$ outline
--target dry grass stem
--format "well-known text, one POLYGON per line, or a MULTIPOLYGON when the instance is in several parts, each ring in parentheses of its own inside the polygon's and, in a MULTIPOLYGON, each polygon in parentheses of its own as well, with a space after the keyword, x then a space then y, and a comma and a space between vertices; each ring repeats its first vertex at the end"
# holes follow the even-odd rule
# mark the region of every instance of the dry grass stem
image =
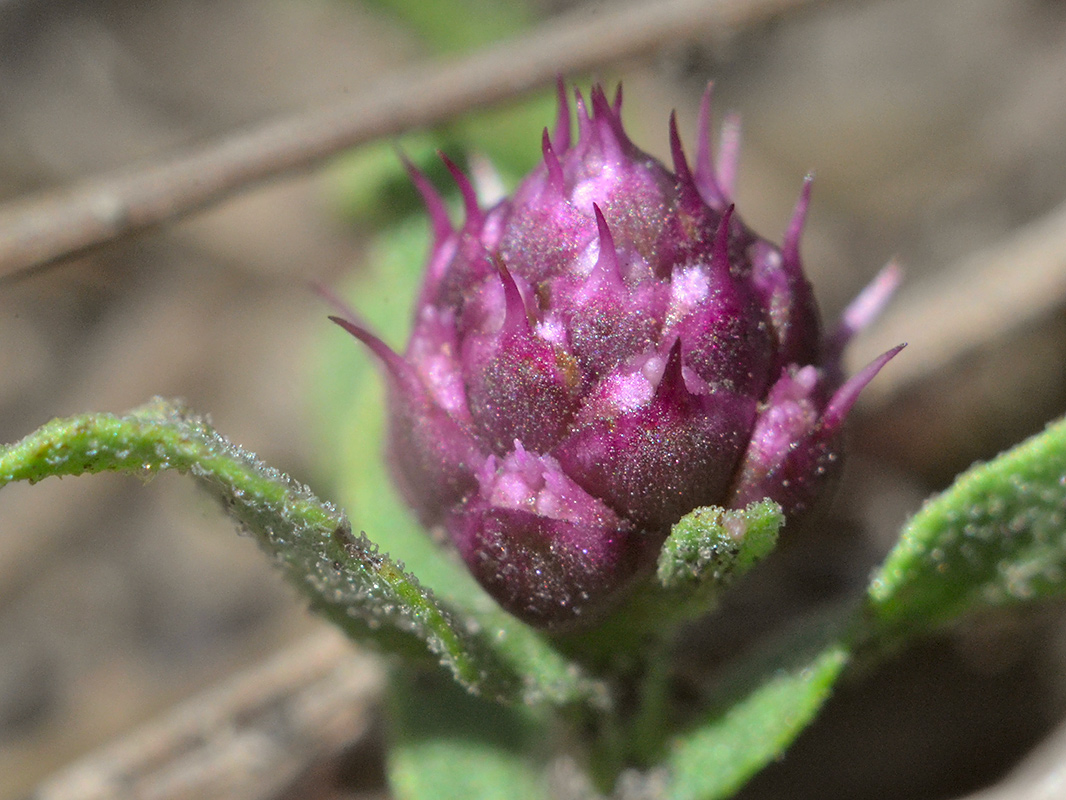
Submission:
POLYGON ((990 246, 903 289, 873 329, 857 343, 849 355, 853 364, 867 363, 890 343, 910 341, 907 357, 898 359, 864 391, 863 402, 870 408, 885 404, 909 388, 937 374, 987 343, 998 340, 1066 303, 1066 203, 990 246))
POLYGON ((813 0, 680 0, 651 4, 639 0, 590 13, 582 12, 558 17, 516 41, 504 42, 458 60, 424 66, 389 77, 336 104, 267 123, 190 152, 139 168, 100 177, 64 192, 15 202, 0 211, 0 277, 8 277, 63 259, 164 222, 178 219, 266 180, 314 166, 339 151, 411 129, 437 124, 478 107, 500 102, 549 83, 557 74, 574 74, 674 45, 696 41, 712 32, 719 35, 762 22, 785 11, 810 4, 813 0))
POLYGON ((338 632, 328 631, 301 642, 266 662, 240 673, 222 685, 169 711, 164 717, 77 762, 38 788, 34 800, 101 800, 124 797, 158 800, 254 800, 278 796, 315 760, 333 755, 368 731, 382 676, 373 658, 356 653, 338 632))

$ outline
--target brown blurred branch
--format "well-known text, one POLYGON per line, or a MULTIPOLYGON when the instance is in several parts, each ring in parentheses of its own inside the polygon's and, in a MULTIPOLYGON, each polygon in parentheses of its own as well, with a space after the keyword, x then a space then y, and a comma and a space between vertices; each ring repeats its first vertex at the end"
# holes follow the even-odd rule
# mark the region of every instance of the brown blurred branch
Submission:
POLYGON ((309 637, 290 649, 229 679, 226 683, 168 712, 160 719, 82 759, 37 788, 33 800, 101 800, 119 798, 153 798, 157 800, 261 800, 278 796, 315 761, 332 756, 367 734, 381 685, 381 669, 373 659, 357 652, 338 632, 328 631, 309 637))
POLYGON ((7 279, 189 214, 263 181, 316 165, 338 151, 410 129, 439 123, 475 108, 495 103, 548 84, 556 75, 578 73, 668 46, 693 42, 712 33, 720 35, 764 21, 787 10, 809 5, 815 0, 668 0, 658 3, 634 2, 560 16, 515 41, 503 42, 464 58, 416 68, 390 77, 334 105, 279 119, 155 164, 99 177, 62 192, 16 201, 0 209, 0 279, 7 279))
POLYGON ((937 375, 986 344, 1002 338, 1066 303, 1066 202, 1044 216, 1025 225, 999 241, 904 289, 879 321, 859 340, 849 356, 854 366, 864 364, 892 344, 908 340, 911 345, 905 357, 896 359, 862 394, 867 408, 880 408, 910 388, 937 375))

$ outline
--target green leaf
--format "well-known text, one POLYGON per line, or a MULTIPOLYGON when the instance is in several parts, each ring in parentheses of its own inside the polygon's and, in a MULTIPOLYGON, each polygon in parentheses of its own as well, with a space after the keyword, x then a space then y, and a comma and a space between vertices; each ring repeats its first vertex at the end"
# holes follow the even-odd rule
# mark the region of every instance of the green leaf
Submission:
POLYGON ((1066 595, 1066 418, 986 464, 976 465, 959 477, 951 488, 930 500, 905 528, 902 537, 870 584, 868 605, 873 620, 897 634, 909 635, 976 611, 1066 595))
POLYGON ((664 796, 674 800, 715 800, 731 796, 762 768, 781 756, 792 741, 814 718, 831 693, 833 685, 849 661, 849 651, 838 622, 780 640, 776 650, 757 667, 752 658, 743 661, 734 682, 722 692, 716 711, 672 741, 665 763, 667 786, 664 796))
POLYGON ((900 541, 870 584, 864 615, 846 608, 816 636, 802 633, 793 641, 785 640, 775 649, 779 656, 758 667, 747 657, 738 669, 739 683, 720 692, 719 712, 675 739, 666 761, 669 783, 666 795, 677 800, 708 800, 730 796, 761 768, 784 752, 785 747, 812 720, 854 653, 862 652, 867 665, 891 644, 968 613, 1066 594, 1066 419, 987 464, 979 465, 964 473, 949 490, 930 500, 906 527, 900 541))
POLYGON ((230 443, 200 419, 159 398, 123 417, 97 413, 52 421, 17 443, 0 449, 0 487, 18 479, 34 482, 50 476, 74 475, 109 470, 147 476, 167 468, 190 474, 221 501, 225 510, 249 531, 316 608, 358 639, 368 639, 393 652, 427 661, 431 653, 467 688, 504 701, 534 699, 570 702, 590 698, 602 701, 603 690, 574 671, 558 655, 541 665, 547 684, 537 683, 507 660, 514 652, 497 647, 495 632, 488 634, 466 615, 440 602, 398 563, 383 554, 362 534, 354 535, 343 513, 282 473, 261 463, 250 453, 230 443))
POLYGON ((663 547, 658 560, 657 576, 661 585, 668 590, 687 590, 714 584, 745 573, 759 560, 769 553, 776 543, 778 531, 785 522, 779 505, 769 500, 753 502, 745 510, 727 510, 715 507, 699 508, 684 516, 673 528, 663 547))
POLYGON ((505 707, 468 694, 438 675, 404 670, 393 676, 390 687, 388 769, 391 788, 397 797, 412 800, 546 800, 549 796, 545 783, 544 768, 550 740, 544 716, 527 707, 505 707))
POLYGON ((609 664, 620 653, 627 653, 634 648, 649 648, 652 641, 666 642, 671 640, 681 624, 705 615, 713 610, 723 592, 773 550, 785 519, 778 504, 764 498, 741 510, 727 510, 711 506, 698 508, 688 513, 674 525, 659 554, 656 578, 643 584, 596 628, 566 642, 569 651, 580 655, 586 663, 609 664))
POLYGON ((754 501, 744 510, 729 510, 713 507, 699 508, 686 515, 674 526, 660 553, 657 568, 658 583, 670 598, 672 606, 681 606, 679 614, 686 617, 699 616, 709 611, 721 590, 746 573, 775 547, 779 531, 786 521, 780 507, 771 500, 754 501))

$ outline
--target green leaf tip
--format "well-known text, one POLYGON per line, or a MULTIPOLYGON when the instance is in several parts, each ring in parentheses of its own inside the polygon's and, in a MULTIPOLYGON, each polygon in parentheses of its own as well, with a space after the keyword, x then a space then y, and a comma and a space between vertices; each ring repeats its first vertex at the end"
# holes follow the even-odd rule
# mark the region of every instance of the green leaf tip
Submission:
POLYGON ((868 591, 868 605, 877 623, 897 628, 935 626, 969 612, 1066 595, 1066 417, 988 463, 979 464, 962 474, 948 490, 930 499, 905 527, 900 541, 873 578, 868 591))
POLYGON ((468 694, 440 675, 398 669, 391 675, 387 707, 389 712, 387 769, 391 788, 396 797, 429 800, 548 800, 550 796, 544 769, 554 740, 551 717, 528 707, 505 707, 468 694))
POLYGON ((750 691, 704 722, 673 740, 666 763, 668 778, 666 796, 674 800, 715 800, 732 796, 757 772, 782 755, 797 735, 812 721, 831 694, 833 685, 849 661, 848 648, 839 641, 831 639, 813 653, 801 647, 788 661, 758 675, 758 680, 750 681, 750 691))
POLYGON ((784 517, 779 506, 771 500, 760 500, 741 510, 726 510, 715 507, 698 508, 685 516, 674 526, 660 553, 657 571, 658 580, 665 589, 672 590, 712 583, 719 585, 746 572, 774 548, 784 517))
POLYGON ((317 498, 309 489, 218 434, 205 419, 191 414, 178 404, 158 398, 124 416, 91 414, 53 420, 17 443, 0 448, 0 486, 19 480, 35 482, 47 477, 113 471, 145 476, 167 468, 191 475, 207 489, 276 562, 290 581, 310 599, 312 607, 332 620, 355 639, 372 641, 387 651, 430 664, 438 660, 469 690, 503 702, 603 703, 604 689, 553 652, 536 657, 497 646, 496 635, 473 617, 441 601, 361 533, 355 535, 345 515, 333 505, 317 498))
POLYGON ((713 610, 722 592, 774 549, 779 532, 785 521, 780 505, 763 498, 744 509, 729 510, 710 506, 698 508, 685 515, 672 528, 659 553, 656 572, 596 629, 582 637, 586 652, 608 653, 642 639, 649 633, 668 639, 681 623, 703 616, 713 610))

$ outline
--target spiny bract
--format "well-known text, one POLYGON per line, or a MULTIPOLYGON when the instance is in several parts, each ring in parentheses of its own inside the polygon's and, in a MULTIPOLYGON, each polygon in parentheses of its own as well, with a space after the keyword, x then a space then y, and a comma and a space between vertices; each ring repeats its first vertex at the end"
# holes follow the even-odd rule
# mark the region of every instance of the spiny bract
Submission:
POLYGON ((840 355, 847 338, 883 304, 895 279, 888 272, 854 305, 834 335, 823 338, 819 316, 799 258, 799 240, 810 195, 807 180, 781 249, 755 235, 741 221, 730 200, 737 148, 736 121, 726 125, 717 165, 709 141, 710 96, 702 103, 695 168, 690 168, 671 117, 672 171, 631 143, 621 125, 621 91, 611 102, 599 86, 592 89, 588 105, 576 92, 578 140, 571 143, 569 102, 560 82, 558 123, 553 135, 543 131, 543 160, 509 198, 483 209, 469 180, 445 158, 464 199, 465 221, 455 229, 427 178, 407 165, 432 218, 434 240, 406 354, 399 356, 356 321, 335 320, 369 347, 384 365, 390 388, 390 460, 402 493, 427 525, 440 525, 476 578, 503 607, 531 624, 560 631, 594 622, 651 570, 670 526, 691 509, 709 504, 735 509, 769 496, 792 518, 812 505, 836 459, 840 427, 859 392, 898 349, 886 353, 846 383, 841 380, 840 355))

